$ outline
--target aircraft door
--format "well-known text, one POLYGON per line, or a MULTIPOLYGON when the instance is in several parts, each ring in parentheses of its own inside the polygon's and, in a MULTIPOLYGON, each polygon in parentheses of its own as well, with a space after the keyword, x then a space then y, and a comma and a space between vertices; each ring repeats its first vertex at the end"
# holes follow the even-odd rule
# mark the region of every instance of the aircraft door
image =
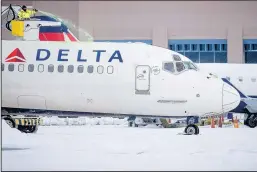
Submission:
POLYGON ((144 65, 140 65, 136 67, 135 84, 135 88, 136 94, 150 94, 150 66, 144 65))

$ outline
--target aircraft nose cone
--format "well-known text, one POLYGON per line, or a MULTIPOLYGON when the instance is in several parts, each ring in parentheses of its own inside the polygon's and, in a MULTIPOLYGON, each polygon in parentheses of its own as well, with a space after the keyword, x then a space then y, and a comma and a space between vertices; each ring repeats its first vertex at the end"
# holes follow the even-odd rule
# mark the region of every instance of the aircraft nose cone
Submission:
POLYGON ((227 112, 232 110, 236 108, 239 104, 241 99, 239 94, 238 91, 228 84, 226 83, 224 83, 222 92, 223 94, 223 102, 222 107, 224 112, 227 112))

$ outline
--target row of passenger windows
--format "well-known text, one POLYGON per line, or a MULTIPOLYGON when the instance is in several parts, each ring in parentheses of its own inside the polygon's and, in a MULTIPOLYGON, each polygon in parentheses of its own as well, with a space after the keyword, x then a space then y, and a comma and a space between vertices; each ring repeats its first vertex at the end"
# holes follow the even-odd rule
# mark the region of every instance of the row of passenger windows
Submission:
MULTIPOLYGON (((69 73, 73 73, 77 71, 79 73, 83 73, 86 69, 87 73, 93 73, 95 69, 97 73, 102 74, 105 72, 109 74, 112 74, 114 71, 114 67, 112 66, 108 66, 105 70, 104 66, 98 65, 100 66, 95 67, 91 65, 85 67, 82 65, 80 65, 76 67, 73 66, 75 65, 68 65, 67 68, 67 72, 69 73)), ((53 73, 55 70, 55 66, 52 64, 46 65, 40 64, 38 65, 30 64, 26 67, 29 72, 33 72, 37 70, 38 72, 42 72, 47 71, 51 73, 53 73)), ((56 67, 56 71, 60 72, 58 73, 62 73, 66 70, 65 69, 64 65, 59 65, 57 66, 56 67)), ((12 72, 15 70, 15 66, 13 63, 9 63, 11 64, 8 64, 8 71, 12 72)), ((20 72, 24 72, 25 68, 25 65, 23 64, 19 64, 18 67, 18 71, 20 72)), ((5 66, 2 62, 2 71, 6 70, 5 69, 5 66)))
MULTIPOLYGON (((243 77, 238 77, 238 81, 241 82, 243 82, 243 77)), ((250 80, 253 82, 256 82, 256 78, 254 77, 253 76, 250 80)), ((230 81, 232 79, 230 77, 226 77, 226 79, 230 81)))

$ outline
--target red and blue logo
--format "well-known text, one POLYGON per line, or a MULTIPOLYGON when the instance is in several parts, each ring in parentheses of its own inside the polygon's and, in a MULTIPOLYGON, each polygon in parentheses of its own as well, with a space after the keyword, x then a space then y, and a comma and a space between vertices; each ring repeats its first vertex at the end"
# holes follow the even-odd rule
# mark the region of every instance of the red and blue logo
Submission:
MULTIPOLYGON (((5 62, 26 62, 26 60, 19 48, 17 48, 11 52, 5 60, 5 62)), ((48 60, 51 56, 51 51, 47 49, 37 49, 36 56, 36 61, 44 61, 48 60)), ((71 49, 58 49, 57 54, 57 61, 60 62, 68 61, 70 54, 69 56, 70 50, 71 49)), ((117 60, 121 63, 123 63, 123 60, 121 54, 119 50, 115 50, 114 52, 108 53, 112 55, 107 59, 109 61, 107 62, 112 62, 113 60, 117 60)), ((86 56, 81 55, 83 54, 82 49, 78 49, 78 50, 75 56, 77 60, 77 62, 87 62, 86 56)), ((102 55, 102 54, 107 52, 107 50, 92 50, 93 53, 96 53, 94 58, 96 62, 100 62, 102 55)))
POLYGON ((15 50, 11 52, 5 60, 5 62, 26 62, 26 59, 25 58, 19 49, 20 48, 16 48, 15 50))

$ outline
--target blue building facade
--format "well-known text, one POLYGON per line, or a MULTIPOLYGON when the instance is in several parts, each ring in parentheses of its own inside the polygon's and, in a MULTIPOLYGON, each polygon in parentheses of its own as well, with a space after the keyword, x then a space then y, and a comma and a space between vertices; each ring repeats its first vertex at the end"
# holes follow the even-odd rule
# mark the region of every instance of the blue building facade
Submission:
MULTIPOLYGON (((169 49, 177 52, 184 55, 196 63, 227 63, 228 61, 228 44, 226 39, 175 39, 171 40, 168 40, 168 47, 169 49)), ((245 63, 252 63, 257 64, 257 39, 244 39, 243 41, 242 39, 243 52, 245 63)), ((95 42, 142 42, 151 45, 153 45, 153 41, 149 39, 150 40, 141 40, 132 39, 128 40, 95 40, 95 42)))
POLYGON ((196 63, 227 63, 227 41, 222 39, 217 39, 211 40, 206 39, 202 40, 170 40, 168 41, 169 49, 177 52, 184 55, 196 63))

